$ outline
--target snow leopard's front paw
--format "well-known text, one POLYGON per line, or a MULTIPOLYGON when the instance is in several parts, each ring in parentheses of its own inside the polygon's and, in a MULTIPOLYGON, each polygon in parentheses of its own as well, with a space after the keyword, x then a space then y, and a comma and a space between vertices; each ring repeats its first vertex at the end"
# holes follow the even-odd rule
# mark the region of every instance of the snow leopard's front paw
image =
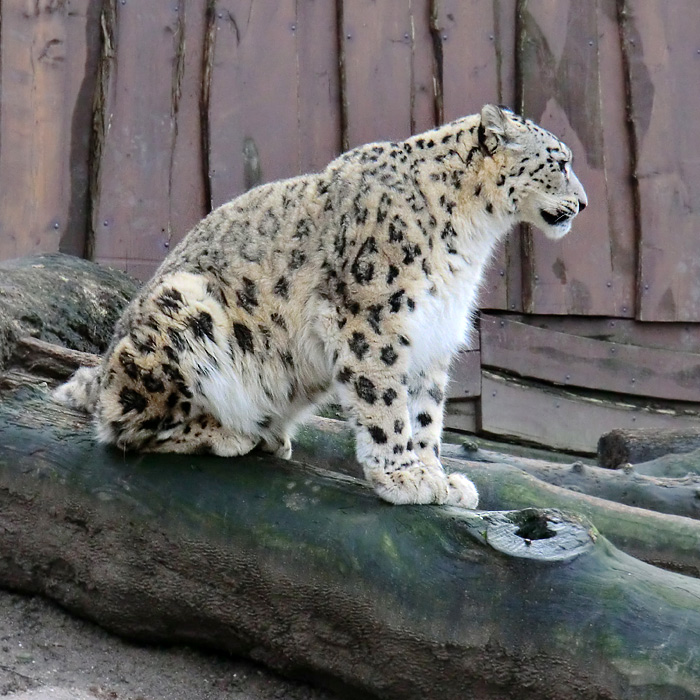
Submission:
POLYGON ((447 477, 442 468, 423 464, 416 459, 409 464, 403 464, 398 468, 391 469, 378 473, 371 474, 370 480, 377 494, 383 499, 391 503, 399 505, 410 504, 442 504, 448 501, 450 494, 450 485, 447 477))
POLYGON ((475 509, 479 501, 479 495, 474 483, 463 474, 459 473, 453 473, 448 475, 449 494, 446 503, 448 504, 470 509, 475 509))

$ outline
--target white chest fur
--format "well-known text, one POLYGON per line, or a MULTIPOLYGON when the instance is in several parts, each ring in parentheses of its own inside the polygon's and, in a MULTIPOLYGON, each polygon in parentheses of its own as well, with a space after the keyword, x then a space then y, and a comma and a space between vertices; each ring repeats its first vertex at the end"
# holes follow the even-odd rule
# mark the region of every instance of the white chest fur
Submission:
POLYGON ((477 307, 478 293, 487 264, 498 241, 503 235, 505 227, 497 226, 491 221, 489 227, 482 224, 480 234, 470 235, 469 231, 478 230, 472 221, 461 221, 456 223, 461 232, 462 256, 451 261, 455 272, 435 281, 434 294, 425 294, 417 303, 415 311, 411 315, 408 326, 412 346, 411 363, 413 371, 421 371, 437 363, 446 363, 462 345, 467 344, 473 327, 473 317, 477 307))

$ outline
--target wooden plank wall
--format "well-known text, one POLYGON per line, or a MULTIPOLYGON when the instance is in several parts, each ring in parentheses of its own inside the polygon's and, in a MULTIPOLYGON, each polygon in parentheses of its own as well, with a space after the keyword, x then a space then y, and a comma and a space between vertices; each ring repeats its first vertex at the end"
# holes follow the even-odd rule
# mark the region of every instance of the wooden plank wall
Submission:
POLYGON ((700 320, 698 121, 687 117, 700 108, 699 4, 693 0, 666 3, 658 0, 455 0, 187 0, 144 4, 119 0, 4 0, 0 41, 0 258, 53 249, 88 255, 146 278, 171 247, 205 212, 256 183, 320 168, 343 148, 372 140, 398 138, 478 109, 486 100, 512 105, 559 133, 575 149, 577 170, 590 195, 591 205, 570 236, 557 243, 546 241, 535 231, 513 234, 494 263, 481 300, 486 308, 541 314, 606 315, 656 321, 700 320))
POLYGON ((700 121, 688 117, 700 109, 699 4, 693 0, 592 0, 583 4, 574 0, 279 0, 187 0, 147 4, 117 0, 3 0, 0 42, 0 258, 53 249, 86 255, 146 278, 171 247, 205 212, 256 183, 320 168, 343 148, 370 140, 400 138, 479 108, 487 100, 513 105, 558 133, 574 148, 577 168, 592 204, 567 238, 555 244, 534 232, 514 233, 495 261, 481 299, 486 308, 541 314, 606 315, 656 321, 700 321, 700 157, 700 121))

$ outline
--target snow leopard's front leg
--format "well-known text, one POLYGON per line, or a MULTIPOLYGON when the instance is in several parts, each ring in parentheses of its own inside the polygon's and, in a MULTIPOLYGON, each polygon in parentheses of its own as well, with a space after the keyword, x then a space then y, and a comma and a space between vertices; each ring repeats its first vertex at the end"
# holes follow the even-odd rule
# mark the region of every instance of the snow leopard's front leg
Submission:
POLYGON ((334 377, 336 390, 342 406, 355 426, 357 457, 368 479, 380 497, 394 504, 462 503, 462 494, 458 484, 453 484, 437 460, 424 464, 416 454, 411 425, 407 384, 409 357, 404 336, 386 332, 379 338, 370 338, 361 330, 347 329, 343 335, 336 359, 334 377))
MULTIPOLYGON (((440 462, 440 448, 448 373, 449 361, 444 361, 427 370, 410 374, 408 382, 409 409, 416 454, 423 464, 442 468, 440 462)), ((465 475, 454 473, 447 476, 450 487, 448 503, 474 509, 478 503, 478 493, 473 483, 465 475)))

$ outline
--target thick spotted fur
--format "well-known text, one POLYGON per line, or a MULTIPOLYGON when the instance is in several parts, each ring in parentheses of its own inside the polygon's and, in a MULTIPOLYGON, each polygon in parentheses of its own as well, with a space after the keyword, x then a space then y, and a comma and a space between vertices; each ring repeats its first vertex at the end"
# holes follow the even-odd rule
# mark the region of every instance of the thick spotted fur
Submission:
POLYGON ((554 240, 568 233, 573 217, 586 206, 586 194, 571 168, 572 151, 552 134, 505 109, 487 105, 481 112, 400 142, 367 144, 342 155, 321 172, 259 186, 212 212, 177 246, 122 316, 100 368, 81 370, 55 393, 59 400, 94 412, 99 440, 128 450, 242 455, 257 446, 289 459, 293 427, 316 405, 335 393, 355 428, 357 457, 378 495, 393 503, 447 503, 475 508, 479 495, 463 474, 446 475, 440 463, 440 440, 450 360, 469 334, 483 272, 495 246, 516 222, 530 222, 554 240))

